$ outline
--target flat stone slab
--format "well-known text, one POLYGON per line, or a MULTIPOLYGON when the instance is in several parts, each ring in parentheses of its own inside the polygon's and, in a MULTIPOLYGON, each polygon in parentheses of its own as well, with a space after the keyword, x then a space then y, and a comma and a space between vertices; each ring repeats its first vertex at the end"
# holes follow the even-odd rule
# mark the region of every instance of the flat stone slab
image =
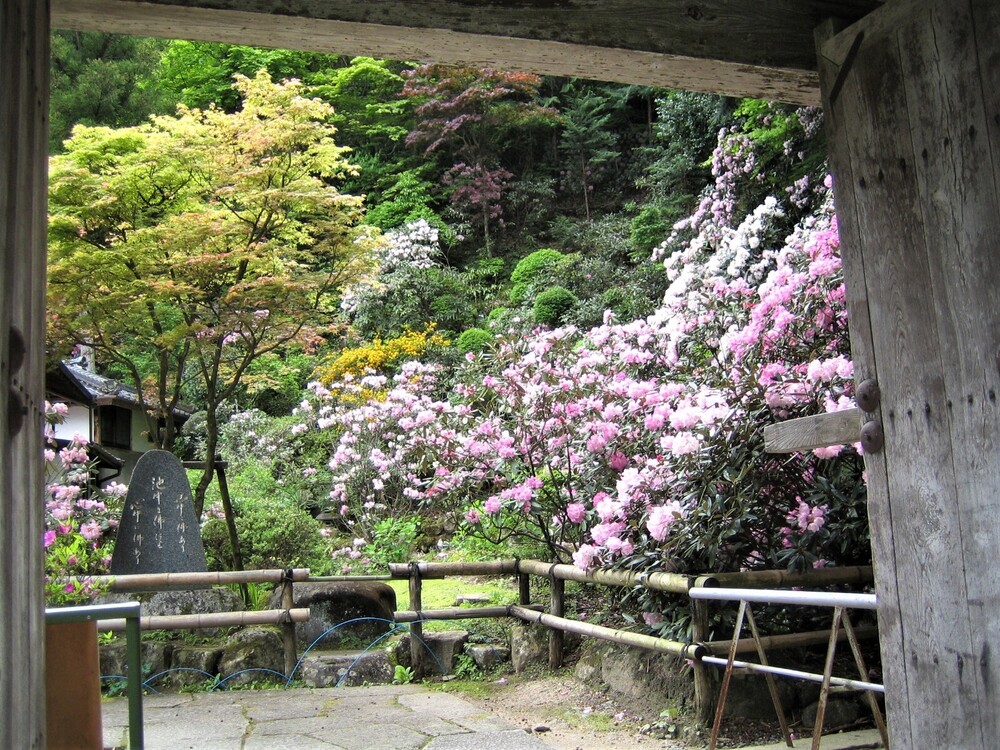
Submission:
MULTIPOLYGON (((216 691, 209 693, 149 695, 144 697, 144 729, 146 750, 344 750, 547 750, 552 747, 538 737, 515 727, 460 698, 413 685, 348 688, 216 691)), ((127 743, 127 704, 124 697, 103 701, 104 747, 125 747, 127 743)))

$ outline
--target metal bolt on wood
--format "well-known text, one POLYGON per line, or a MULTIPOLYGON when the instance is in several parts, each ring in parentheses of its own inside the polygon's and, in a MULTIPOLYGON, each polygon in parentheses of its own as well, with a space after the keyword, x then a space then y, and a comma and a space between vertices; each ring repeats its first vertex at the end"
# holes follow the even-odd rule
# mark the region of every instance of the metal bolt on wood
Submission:
POLYGON ((858 406, 866 412, 873 412, 879 407, 881 393, 877 382, 873 379, 867 379, 859 383, 856 394, 856 401, 858 406))

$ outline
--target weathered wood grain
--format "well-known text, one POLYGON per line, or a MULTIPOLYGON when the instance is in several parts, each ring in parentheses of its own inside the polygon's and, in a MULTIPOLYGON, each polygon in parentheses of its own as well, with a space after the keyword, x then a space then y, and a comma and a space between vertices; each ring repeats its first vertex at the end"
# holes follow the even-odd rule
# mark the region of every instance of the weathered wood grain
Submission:
POLYGON ((517 0, 482 2, 463 0, 370 0, 364 4, 345 0, 146 0, 53 0, 53 24, 56 28, 114 31, 121 33, 235 43, 342 54, 499 67, 547 74, 710 91, 735 96, 752 96, 806 104, 820 103, 812 30, 824 17, 837 16, 851 22, 878 6, 877 0, 773 0, 765 4, 751 0, 517 0))
POLYGON ((880 411, 886 442, 884 453, 866 457, 887 701, 893 747, 992 748, 997 735, 996 688, 1000 667, 990 645, 997 643, 998 580, 990 568, 1000 552, 1000 480, 998 447, 1000 372, 991 360, 1000 344, 1000 257, 995 248, 998 227, 996 95, 993 78, 1000 53, 997 10, 988 0, 900 0, 820 45, 821 73, 827 104, 857 378, 875 377, 883 393, 880 411), (853 69, 842 75, 839 65, 857 48, 853 69))
POLYGON ((44 640, 42 572, 42 441, 44 350, 47 124, 49 51, 48 2, 43 0, 6 0, 0 4, 0 150, 0 438, 4 447, 0 454, 0 659, 0 702, 6 715, 0 722, 0 748, 42 748, 44 744, 44 640), (21 366, 11 366, 11 327, 19 329, 28 345, 21 366), (21 429, 11 436, 8 427, 11 415, 25 407, 21 429))
POLYGON ((859 408, 845 410, 789 420, 764 427, 765 450, 774 453, 787 453, 810 450, 816 448, 846 444, 858 442, 863 414, 859 408))

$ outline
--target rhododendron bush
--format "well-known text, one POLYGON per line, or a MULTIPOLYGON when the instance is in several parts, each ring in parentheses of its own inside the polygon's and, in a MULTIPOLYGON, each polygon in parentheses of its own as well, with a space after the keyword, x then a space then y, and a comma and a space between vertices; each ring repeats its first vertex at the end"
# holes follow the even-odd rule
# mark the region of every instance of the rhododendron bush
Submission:
POLYGON ((680 223, 659 250, 671 284, 658 311, 647 319, 621 322, 608 313, 603 324, 587 331, 569 327, 503 334, 483 353, 469 353, 458 369, 411 361, 392 379, 375 375, 314 386, 297 412, 296 434, 328 434, 331 458, 323 474, 331 483, 330 502, 347 523, 370 525, 376 519, 428 507, 461 514, 466 530, 502 543, 514 535, 544 543, 553 556, 585 568, 601 565, 694 572, 783 567, 799 569, 870 561, 861 460, 855 447, 841 446, 788 456, 764 453, 762 427, 777 420, 852 407, 853 370, 849 354, 839 243, 828 178, 805 171, 785 190, 773 190, 760 171, 765 158, 803 167, 807 154, 796 149, 815 124, 811 114, 785 115, 784 128, 757 140, 745 130, 722 131, 714 159, 715 181, 693 215, 680 223), (775 148, 773 133, 788 137, 775 148))
POLYGON ((88 455, 86 438, 76 435, 60 447, 55 438, 54 425, 62 422, 68 411, 66 404, 46 402, 46 477, 44 546, 45 550, 45 581, 46 599, 49 604, 83 604, 103 592, 91 576, 107 574, 109 568, 113 546, 112 538, 127 486, 114 482, 100 489, 93 486, 92 463, 88 455))

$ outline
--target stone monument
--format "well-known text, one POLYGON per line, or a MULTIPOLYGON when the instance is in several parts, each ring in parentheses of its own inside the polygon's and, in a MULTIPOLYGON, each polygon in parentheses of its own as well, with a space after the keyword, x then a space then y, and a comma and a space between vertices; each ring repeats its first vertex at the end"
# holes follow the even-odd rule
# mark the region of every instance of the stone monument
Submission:
POLYGON ((201 572, 207 569, 198 521, 195 517, 192 494, 185 470, 177 457, 164 450, 151 450, 140 457, 133 472, 118 531, 110 571, 112 575, 178 572, 201 572))

